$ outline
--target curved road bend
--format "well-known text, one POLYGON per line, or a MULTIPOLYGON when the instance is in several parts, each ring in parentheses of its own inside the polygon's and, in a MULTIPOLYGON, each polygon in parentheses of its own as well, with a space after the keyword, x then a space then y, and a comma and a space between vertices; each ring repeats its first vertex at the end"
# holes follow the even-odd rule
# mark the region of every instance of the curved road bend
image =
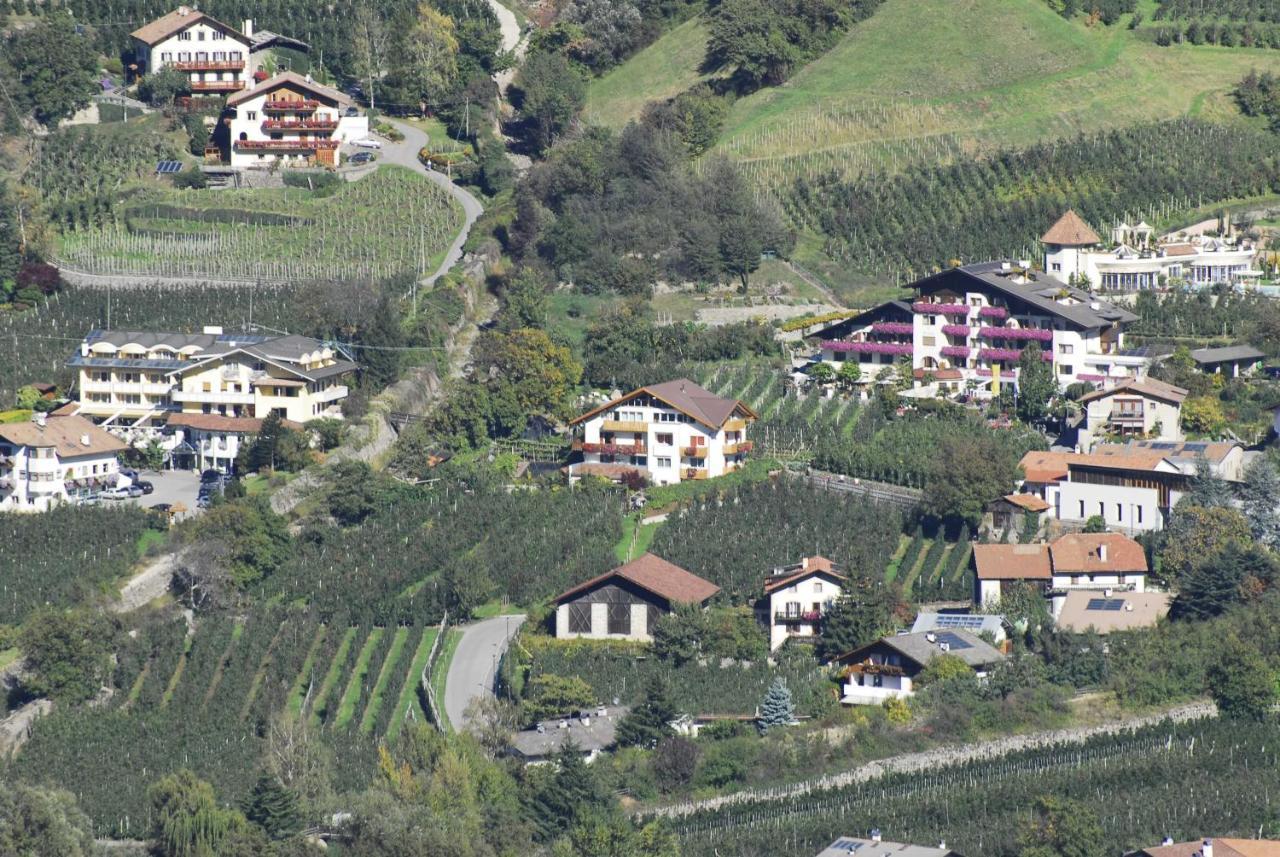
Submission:
POLYGON ((471 193, 457 185, 443 173, 427 168, 418 158, 418 152, 427 145, 428 137, 425 132, 409 124, 392 119, 387 120, 404 135, 404 140, 399 142, 385 142, 380 161, 409 168, 427 177, 451 195, 462 206, 464 213, 464 223, 437 270, 422 280, 421 285, 429 288, 440 277, 452 268, 462 257, 464 244, 475 221, 483 212, 483 206, 471 193))
POLYGON ((466 711, 473 699, 493 694, 496 677, 496 667, 510 640, 526 617, 520 614, 495 617, 461 627, 463 635, 456 649, 447 674, 443 704, 446 716, 455 731, 462 731, 467 723, 466 711))

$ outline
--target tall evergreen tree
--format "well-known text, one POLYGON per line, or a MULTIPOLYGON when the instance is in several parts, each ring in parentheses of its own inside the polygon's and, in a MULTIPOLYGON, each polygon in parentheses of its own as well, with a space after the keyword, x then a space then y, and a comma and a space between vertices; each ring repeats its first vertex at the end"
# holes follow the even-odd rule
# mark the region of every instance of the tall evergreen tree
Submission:
POLYGON ((1280 547, 1280 471, 1269 456, 1264 455, 1259 457, 1247 468, 1243 497, 1244 514, 1249 523, 1252 534, 1255 540, 1273 549, 1280 547))
POLYGON ((273 840, 288 838, 300 829, 298 802, 296 794, 282 785, 276 777, 265 773, 260 776, 244 802, 243 810, 248 821, 260 827, 273 840))
POLYGON ((653 747, 663 738, 674 733, 670 724, 677 714, 676 708, 670 698, 669 688, 663 678, 654 676, 647 686, 644 700, 627 714, 619 724, 616 735, 617 743, 621 746, 653 747))
POLYGON ((1035 343, 1030 343, 1022 349, 1019 359, 1019 375, 1017 385, 1017 396, 1016 416, 1024 422, 1033 423, 1043 421, 1048 414, 1050 401, 1057 391, 1057 383, 1054 377, 1051 363, 1042 359, 1041 347, 1035 343))
POLYGON ((774 679, 761 703, 758 721, 758 727, 762 733, 767 733, 770 729, 791 724, 795 717, 795 707, 793 702, 792 695, 783 678, 779 676, 774 679))
POLYGON ((536 787, 530 802, 530 812, 540 838, 545 841, 573 828, 581 820, 610 806, 613 799, 601 786, 592 769, 588 767, 577 744, 569 738, 554 757, 555 775, 546 778, 536 787))

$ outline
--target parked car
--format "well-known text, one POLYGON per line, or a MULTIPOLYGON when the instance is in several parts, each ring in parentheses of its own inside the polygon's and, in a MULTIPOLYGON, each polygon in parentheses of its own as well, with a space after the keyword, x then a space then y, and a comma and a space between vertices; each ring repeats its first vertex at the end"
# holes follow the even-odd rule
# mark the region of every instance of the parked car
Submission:
POLYGON ((129 498, 141 498, 145 493, 141 487, 134 483, 133 485, 125 486, 125 490, 129 498))
POLYGON ((222 481, 223 475, 218 471, 213 469, 209 469, 202 472, 200 480, 202 484, 216 484, 222 481))
POLYGON ((167 513, 173 509, 173 505, 169 503, 158 503, 147 507, 148 510, 160 513, 167 513))
POLYGON ((154 491, 154 484, 149 481, 137 481, 136 484, 141 490, 144 495, 151 495, 154 491))
POLYGON ((353 145, 362 148, 379 150, 383 147, 383 143, 381 141, 371 138, 363 138, 353 142, 353 145))
POLYGON ((126 499, 130 497, 130 487, 124 486, 116 486, 100 491, 99 498, 107 500, 126 499))
POLYGON ((351 156, 348 160, 349 163, 355 165, 365 164, 373 162, 376 158, 376 154, 372 152, 358 152, 351 156))

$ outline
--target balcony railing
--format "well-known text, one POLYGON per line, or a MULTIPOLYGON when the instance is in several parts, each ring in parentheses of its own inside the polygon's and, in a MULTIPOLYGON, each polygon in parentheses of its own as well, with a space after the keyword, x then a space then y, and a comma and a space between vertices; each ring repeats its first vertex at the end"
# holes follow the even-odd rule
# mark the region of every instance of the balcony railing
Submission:
POLYGON ((319 107, 319 101, 306 99, 271 99, 264 102, 263 111, 283 111, 306 112, 313 111, 319 107))
POLYGON ((683 473, 683 478, 687 480, 702 480, 710 478, 707 469, 692 468, 686 468, 683 473))
POLYGON ((189 84, 193 92, 231 92, 238 91, 244 88, 244 81, 200 81, 189 84))
POLYGON ((350 392, 346 385, 333 385, 314 394, 314 401, 321 403, 325 403, 340 400, 346 398, 350 392))
POLYGON ((781 611, 777 611, 774 618, 775 624, 793 624, 816 623, 821 620, 821 611, 806 611, 798 613, 792 613, 781 611))
POLYGON ((688 446, 682 448, 682 456, 689 458, 706 458, 708 454, 708 447, 704 446, 688 446))
POLYGON ((327 118, 313 118, 297 120, 267 119, 262 122, 263 131, 317 130, 336 130, 338 123, 337 119, 327 118))
POLYGON ((965 316, 969 314, 970 309, 966 304, 922 302, 916 302, 911 306, 915 312, 925 314, 936 314, 948 316, 965 316))
POLYGON ((185 403, 234 404, 243 404, 250 405, 254 403, 255 397, 253 393, 212 392, 196 391, 188 391, 174 390, 171 395, 174 402, 185 403))
POLYGON ((1109 420, 1117 422, 1129 422, 1140 423, 1144 421, 1144 412, 1139 412, 1113 410, 1110 415, 1109 420))
POLYGON ((227 61, 219 60, 197 60, 171 63, 169 67, 182 71, 218 71, 222 70, 241 71, 246 67, 244 59, 227 61))
POLYGON ((741 441, 739 442, 725 444, 724 449, 724 455, 729 456, 741 453, 750 453, 753 449, 753 441, 741 441))
POLYGON ((243 140, 235 141, 235 145, 238 149, 249 150, 291 151, 328 150, 338 149, 340 141, 323 139, 301 139, 299 140, 267 140, 263 141, 243 140))
POLYGON ((733 418, 725 421, 723 428, 726 431, 741 431, 745 429, 747 425, 747 420, 740 418, 733 418))
POLYGON ((644 443, 625 444, 598 442, 573 441, 572 449, 586 453, 614 455, 646 455, 646 447, 644 443))
POLYGON ((613 432, 638 433, 643 434, 648 431, 648 424, 643 421, 635 421, 611 419, 603 420, 602 431, 613 432))

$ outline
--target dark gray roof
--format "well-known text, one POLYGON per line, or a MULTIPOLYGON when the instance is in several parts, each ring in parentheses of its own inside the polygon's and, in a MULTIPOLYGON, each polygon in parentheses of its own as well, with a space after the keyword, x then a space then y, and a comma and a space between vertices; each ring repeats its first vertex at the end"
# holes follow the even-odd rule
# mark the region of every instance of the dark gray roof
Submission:
POLYGON ((585 724, 579 716, 567 717, 562 721, 553 719, 542 722, 543 731, 539 732, 536 728, 519 731, 512 737, 511 746, 518 755, 530 760, 544 759, 552 756, 571 740, 583 753, 605 749, 613 744, 618 723, 629 710, 627 706, 605 707, 603 716, 598 715, 598 708, 588 711, 590 721, 585 724), (566 724, 565 729, 558 726, 562 722, 566 724))
POLYGON ((128 344, 137 344, 148 348, 163 345, 176 349, 193 346, 206 350, 218 347, 229 347, 234 344, 246 344, 262 342, 271 337, 246 333, 216 334, 118 330, 93 330, 85 338, 86 343, 106 342, 118 347, 128 344))
POLYGON ((183 370, 205 361, 240 352, 271 363, 309 380, 318 380, 356 371, 358 367, 353 361, 339 359, 332 365, 316 369, 305 369, 297 365, 302 356, 324 345, 321 341, 308 337, 291 334, 276 336, 243 333, 197 334, 139 331, 115 331, 93 330, 86 336, 85 343, 106 342, 119 347, 129 344, 137 344, 148 348, 164 345, 178 350, 192 345, 201 349, 186 360, 163 360, 122 357, 85 357, 78 352, 68 359, 67 365, 73 367, 131 368, 173 371, 183 370))
POLYGON ((1007 297, 1023 301, 1044 314, 1055 315, 1083 329, 1103 327, 1117 322, 1130 323, 1138 320, 1138 316, 1066 283, 1050 275, 1031 271, 1032 280, 1020 284, 1003 274, 1003 262, 995 261, 964 266, 955 269, 995 289, 1007 297), (1058 296, 1065 293, 1080 303, 1065 305, 1058 302, 1058 296))
POLYGON ((961 629, 932 632, 907 633, 883 638, 881 642, 924 667, 937 657, 947 653, 958 657, 971 667, 978 668, 1004 660, 1005 656, 973 633, 961 629), (948 651, 942 648, 942 644, 951 642, 950 637, 957 638, 961 645, 951 644, 948 651), (936 638, 933 642, 928 639, 931 634, 936 638))
POLYGON ((1232 346, 1196 349, 1190 352, 1192 358, 1199 364, 1211 364, 1230 361, 1259 360, 1265 358, 1265 354, 1252 346, 1246 344, 1232 346))
POLYGON ((826 340, 843 335, 850 329, 861 327, 869 323, 898 314, 905 314, 909 319, 913 313, 911 302, 904 300, 890 300, 849 318, 840 320, 807 335, 808 339, 826 340))

